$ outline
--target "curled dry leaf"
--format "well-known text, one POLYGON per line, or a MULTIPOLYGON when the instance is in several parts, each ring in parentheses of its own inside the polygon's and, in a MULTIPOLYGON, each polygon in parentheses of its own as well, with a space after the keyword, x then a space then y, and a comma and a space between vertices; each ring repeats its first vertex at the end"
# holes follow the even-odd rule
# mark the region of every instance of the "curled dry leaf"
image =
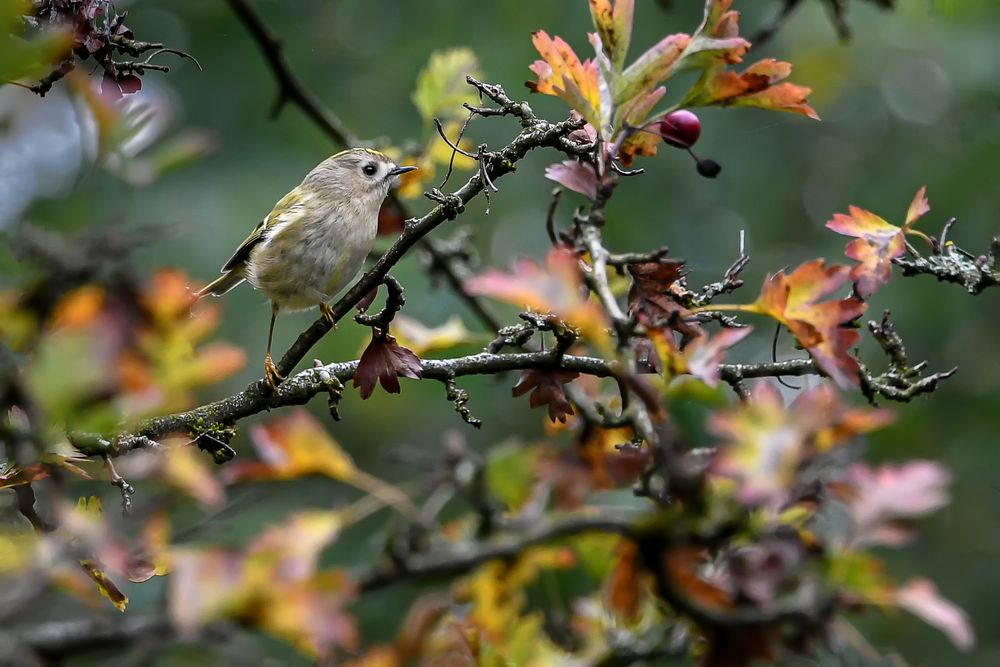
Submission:
POLYGON ((353 386, 359 389, 362 400, 372 396, 376 384, 380 384, 384 390, 390 393, 400 393, 399 376, 418 380, 421 376, 420 360, 413 351, 400 345, 392 335, 380 335, 373 330, 372 339, 361 356, 353 380, 353 386))
POLYGON ((652 262, 629 264, 627 268, 632 280, 627 299, 631 314, 644 326, 651 329, 671 328, 689 336, 701 335, 701 328, 693 324, 686 323, 684 316, 686 312, 674 290, 676 284, 684 275, 684 262, 677 260, 662 260, 657 262, 652 262))
POLYGON ((571 381, 578 377, 579 373, 566 371, 529 369, 524 371, 519 380, 512 390, 512 396, 519 397, 530 391, 532 392, 529 400, 532 408, 548 405, 548 415, 553 422, 557 421, 565 423, 567 416, 575 414, 572 406, 563 390, 562 385, 571 381))

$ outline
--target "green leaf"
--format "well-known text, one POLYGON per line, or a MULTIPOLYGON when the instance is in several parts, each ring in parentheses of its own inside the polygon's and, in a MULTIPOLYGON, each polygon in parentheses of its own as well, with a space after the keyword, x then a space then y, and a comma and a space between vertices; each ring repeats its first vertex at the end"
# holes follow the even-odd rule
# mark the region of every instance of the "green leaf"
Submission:
POLYGON ((678 33, 666 37, 645 52, 623 72, 615 96, 616 102, 620 104, 652 91, 658 84, 671 76, 678 60, 685 51, 691 39, 688 34, 678 33))
POLYGON ((493 449, 487 462, 485 473, 487 485, 491 494, 507 505, 512 510, 516 509, 528 499, 537 476, 535 470, 539 452, 535 449, 529 449, 518 443, 508 442, 493 449))
POLYGON ((479 76, 478 61, 473 51, 467 48, 456 48, 432 53, 427 64, 417 77, 417 83, 412 98, 415 105, 425 122, 430 123, 435 116, 447 121, 461 117, 466 113, 461 104, 467 102, 474 105, 478 99, 473 88, 466 83, 467 75, 479 76))

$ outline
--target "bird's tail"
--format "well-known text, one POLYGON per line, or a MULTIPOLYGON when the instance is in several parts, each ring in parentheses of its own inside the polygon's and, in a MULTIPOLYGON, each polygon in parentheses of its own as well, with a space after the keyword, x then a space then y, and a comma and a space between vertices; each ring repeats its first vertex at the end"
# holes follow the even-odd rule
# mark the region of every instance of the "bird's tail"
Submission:
POLYGON ((206 296, 221 296, 237 286, 245 280, 243 276, 236 272, 227 272, 206 286, 197 293, 198 298, 202 298, 206 296))

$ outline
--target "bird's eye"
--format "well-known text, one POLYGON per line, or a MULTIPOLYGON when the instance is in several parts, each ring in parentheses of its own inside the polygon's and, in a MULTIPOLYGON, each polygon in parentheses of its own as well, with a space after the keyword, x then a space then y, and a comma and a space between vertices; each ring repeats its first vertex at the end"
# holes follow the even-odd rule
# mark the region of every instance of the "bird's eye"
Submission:
POLYGON ((363 174, 370 176, 374 176, 378 170, 377 166, 373 163, 368 163, 362 168, 363 174))

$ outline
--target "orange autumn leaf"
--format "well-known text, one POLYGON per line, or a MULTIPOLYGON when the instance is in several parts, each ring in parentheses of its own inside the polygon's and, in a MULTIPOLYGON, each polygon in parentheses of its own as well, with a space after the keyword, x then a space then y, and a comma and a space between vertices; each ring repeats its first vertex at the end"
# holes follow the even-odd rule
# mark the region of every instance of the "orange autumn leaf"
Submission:
POLYGON ((638 547, 632 541, 621 541, 617 549, 617 560, 605 586, 605 603, 607 608, 630 623, 635 623, 639 618, 648 584, 648 574, 643 570, 638 547))
POLYGON ((780 83, 790 75, 792 67, 789 63, 772 59, 764 59, 752 65, 743 72, 719 71, 712 74, 706 73, 681 102, 680 106, 706 106, 711 105, 752 107, 797 113, 819 121, 819 116, 806 99, 811 92, 810 88, 786 82, 780 83))
POLYGON ((532 41, 542 58, 528 67, 538 77, 536 82, 527 82, 527 86, 534 92, 557 96, 595 127, 601 127, 600 117, 601 101, 598 67, 594 60, 588 59, 581 61, 569 44, 559 37, 550 37, 543 29, 532 34, 532 41))
POLYGON ((842 287, 848 279, 850 271, 847 266, 835 265, 827 267, 821 258, 801 265, 791 273, 782 271, 768 277, 758 300, 746 309, 772 317, 786 326, 813 358, 819 368, 842 387, 857 386, 860 368, 857 361, 848 351, 860 340, 860 334, 855 330, 843 327, 864 313, 867 305, 855 297, 822 301, 842 287))
POLYGON ((675 593, 682 596, 702 608, 713 610, 730 610, 734 605, 729 593, 719 584, 702 575, 701 571, 706 562, 706 550, 693 545, 681 545, 665 550, 661 558, 665 581, 673 588, 675 593))
POLYGON ((886 284, 891 276, 892 261, 905 253, 905 235, 916 221, 930 209, 925 194, 925 187, 921 187, 910 204, 904 225, 900 227, 893 225, 874 213, 851 205, 848 214, 836 214, 825 224, 828 229, 857 239, 846 244, 845 254, 858 262, 851 270, 851 278, 854 282, 856 293, 862 298, 867 299, 882 285, 886 284))
POLYGON ((96 285, 86 285, 69 292, 57 303, 51 317, 52 327, 56 329, 81 329, 92 325, 99 316, 104 305, 106 296, 104 288, 96 285))

